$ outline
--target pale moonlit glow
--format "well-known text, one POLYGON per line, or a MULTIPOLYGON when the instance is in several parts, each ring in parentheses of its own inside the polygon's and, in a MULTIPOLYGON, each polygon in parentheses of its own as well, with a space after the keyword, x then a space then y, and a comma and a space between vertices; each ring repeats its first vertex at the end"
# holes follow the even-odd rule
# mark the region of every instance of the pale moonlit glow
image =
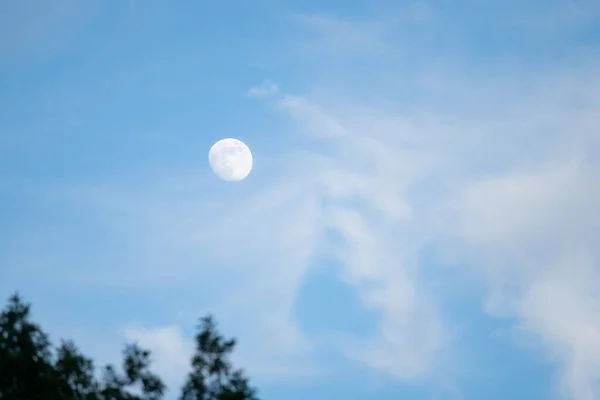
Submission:
POLYGON ((219 141, 212 146, 209 152, 209 164, 216 175, 220 178, 227 181, 240 181, 247 177, 251 170, 253 165, 253 159, 252 154, 248 146, 238 139, 227 138, 219 141))

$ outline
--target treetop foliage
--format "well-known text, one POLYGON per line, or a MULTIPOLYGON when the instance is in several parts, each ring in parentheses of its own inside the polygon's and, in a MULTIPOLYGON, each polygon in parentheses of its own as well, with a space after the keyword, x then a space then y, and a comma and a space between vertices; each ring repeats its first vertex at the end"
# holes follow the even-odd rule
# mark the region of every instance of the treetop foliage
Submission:
MULTIPOLYGON (((104 366, 99 375, 92 360, 82 354, 73 342, 64 340, 55 348, 39 325, 31 321, 30 307, 16 294, 10 298, 6 307, 0 315, 0 400, 162 400, 167 389, 162 379, 151 371, 151 352, 133 343, 127 344, 123 351, 123 360, 120 370, 111 365, 104 366)), ((190 362, 191 369, 181 390, 179 400, 258 400, 255 389, 251 386, 243 371, 232 366, 229 357, 236 345, 235 339, 228 339, 222 336, 213 317, 208 316, 200 320, 195 340, 196 348, 190 362)))

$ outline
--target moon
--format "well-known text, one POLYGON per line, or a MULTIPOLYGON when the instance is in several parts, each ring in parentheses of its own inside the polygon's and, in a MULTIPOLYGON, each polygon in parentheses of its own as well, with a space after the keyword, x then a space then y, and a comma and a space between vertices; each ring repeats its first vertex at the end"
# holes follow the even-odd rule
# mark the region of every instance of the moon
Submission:
POLYGON ((208 155, 210 167, 218 177, 226 181, 240 181, 247 177, 251 170, 253 165, 253 159, 252 154, 247 145, 238 139, 228 138, 217 141, 211 148, 208 155))

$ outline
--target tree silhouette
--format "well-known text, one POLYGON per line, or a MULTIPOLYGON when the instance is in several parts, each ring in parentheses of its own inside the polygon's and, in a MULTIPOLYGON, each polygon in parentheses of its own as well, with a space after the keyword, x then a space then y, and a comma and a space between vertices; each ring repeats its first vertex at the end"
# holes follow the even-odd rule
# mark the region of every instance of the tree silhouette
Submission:
POLYGON ((47 336, 38 325, 29 321, 30 307, 22 303, 17 295, 11 297, 7 308, 0 316, 0 399, 36 399, 57 398, 61 390, 55 386, 55 370, 51 362, 51 347, 47 336))
MULTIPOLYGON (((150 351, 141 348, 135 343, 126 345, 123 353, 122 372, 117 371, 112 365, 105 366, 99 379, 92 360, 83 355, 72 341, 64 341, 55 349, 39 325, 30 321, 30 305, 25 304, 16 293, 10 298, 7 306, 0 316, 0 400, 162 400, 166 388, 161 379, 150 370, 151 360, 150 351)), ((233 368, 228 358, 235 346, 235 339, 226 339, 217 331, 215 320, 211 316, 201 319, 196 337, 196 351, 191 360, 191 370, 181 391, 180 400, 257 400, 255 389, 251 387, 242 370, 233 368)))
POLYGON ((182 390, 181 400, 256 400, 255 390, 249 386, 248 381, 241 370, 233 370, 228 357, 233 350, 236 343, 235 339, 224 339, 217 329, 214 319, 210 316, 202 318, 198 328, 200 332, 196 335, 196 353, 192 359, 192 370, 182 390))

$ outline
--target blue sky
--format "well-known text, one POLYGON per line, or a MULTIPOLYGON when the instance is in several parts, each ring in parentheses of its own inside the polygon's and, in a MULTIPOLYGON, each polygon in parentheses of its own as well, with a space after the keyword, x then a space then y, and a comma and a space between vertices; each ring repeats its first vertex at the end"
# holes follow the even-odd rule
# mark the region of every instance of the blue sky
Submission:
POLYGON ((264 399, 564 399, 591 400, 600 398, 600 185, 600 3, 591 0, 565 1, 289 1, 280 0, 179 2, 130 1, 24 0, 0 4, 0 298, 19 290, 34 306, 35 317, 56 338, 71 338, 99 362, 118 362, 123 342, 133 339, 153 349, 157 370, 173 388, 180 384, 191 352, 193 329, 198 317, 214 312, 224 332, 240 339, 235 361, 249 373, 264 399), (247 142, 255 157, 251 176, 238 183, 218 181, 208 166, 207 153, 214 141, 231 136, 247 142))

